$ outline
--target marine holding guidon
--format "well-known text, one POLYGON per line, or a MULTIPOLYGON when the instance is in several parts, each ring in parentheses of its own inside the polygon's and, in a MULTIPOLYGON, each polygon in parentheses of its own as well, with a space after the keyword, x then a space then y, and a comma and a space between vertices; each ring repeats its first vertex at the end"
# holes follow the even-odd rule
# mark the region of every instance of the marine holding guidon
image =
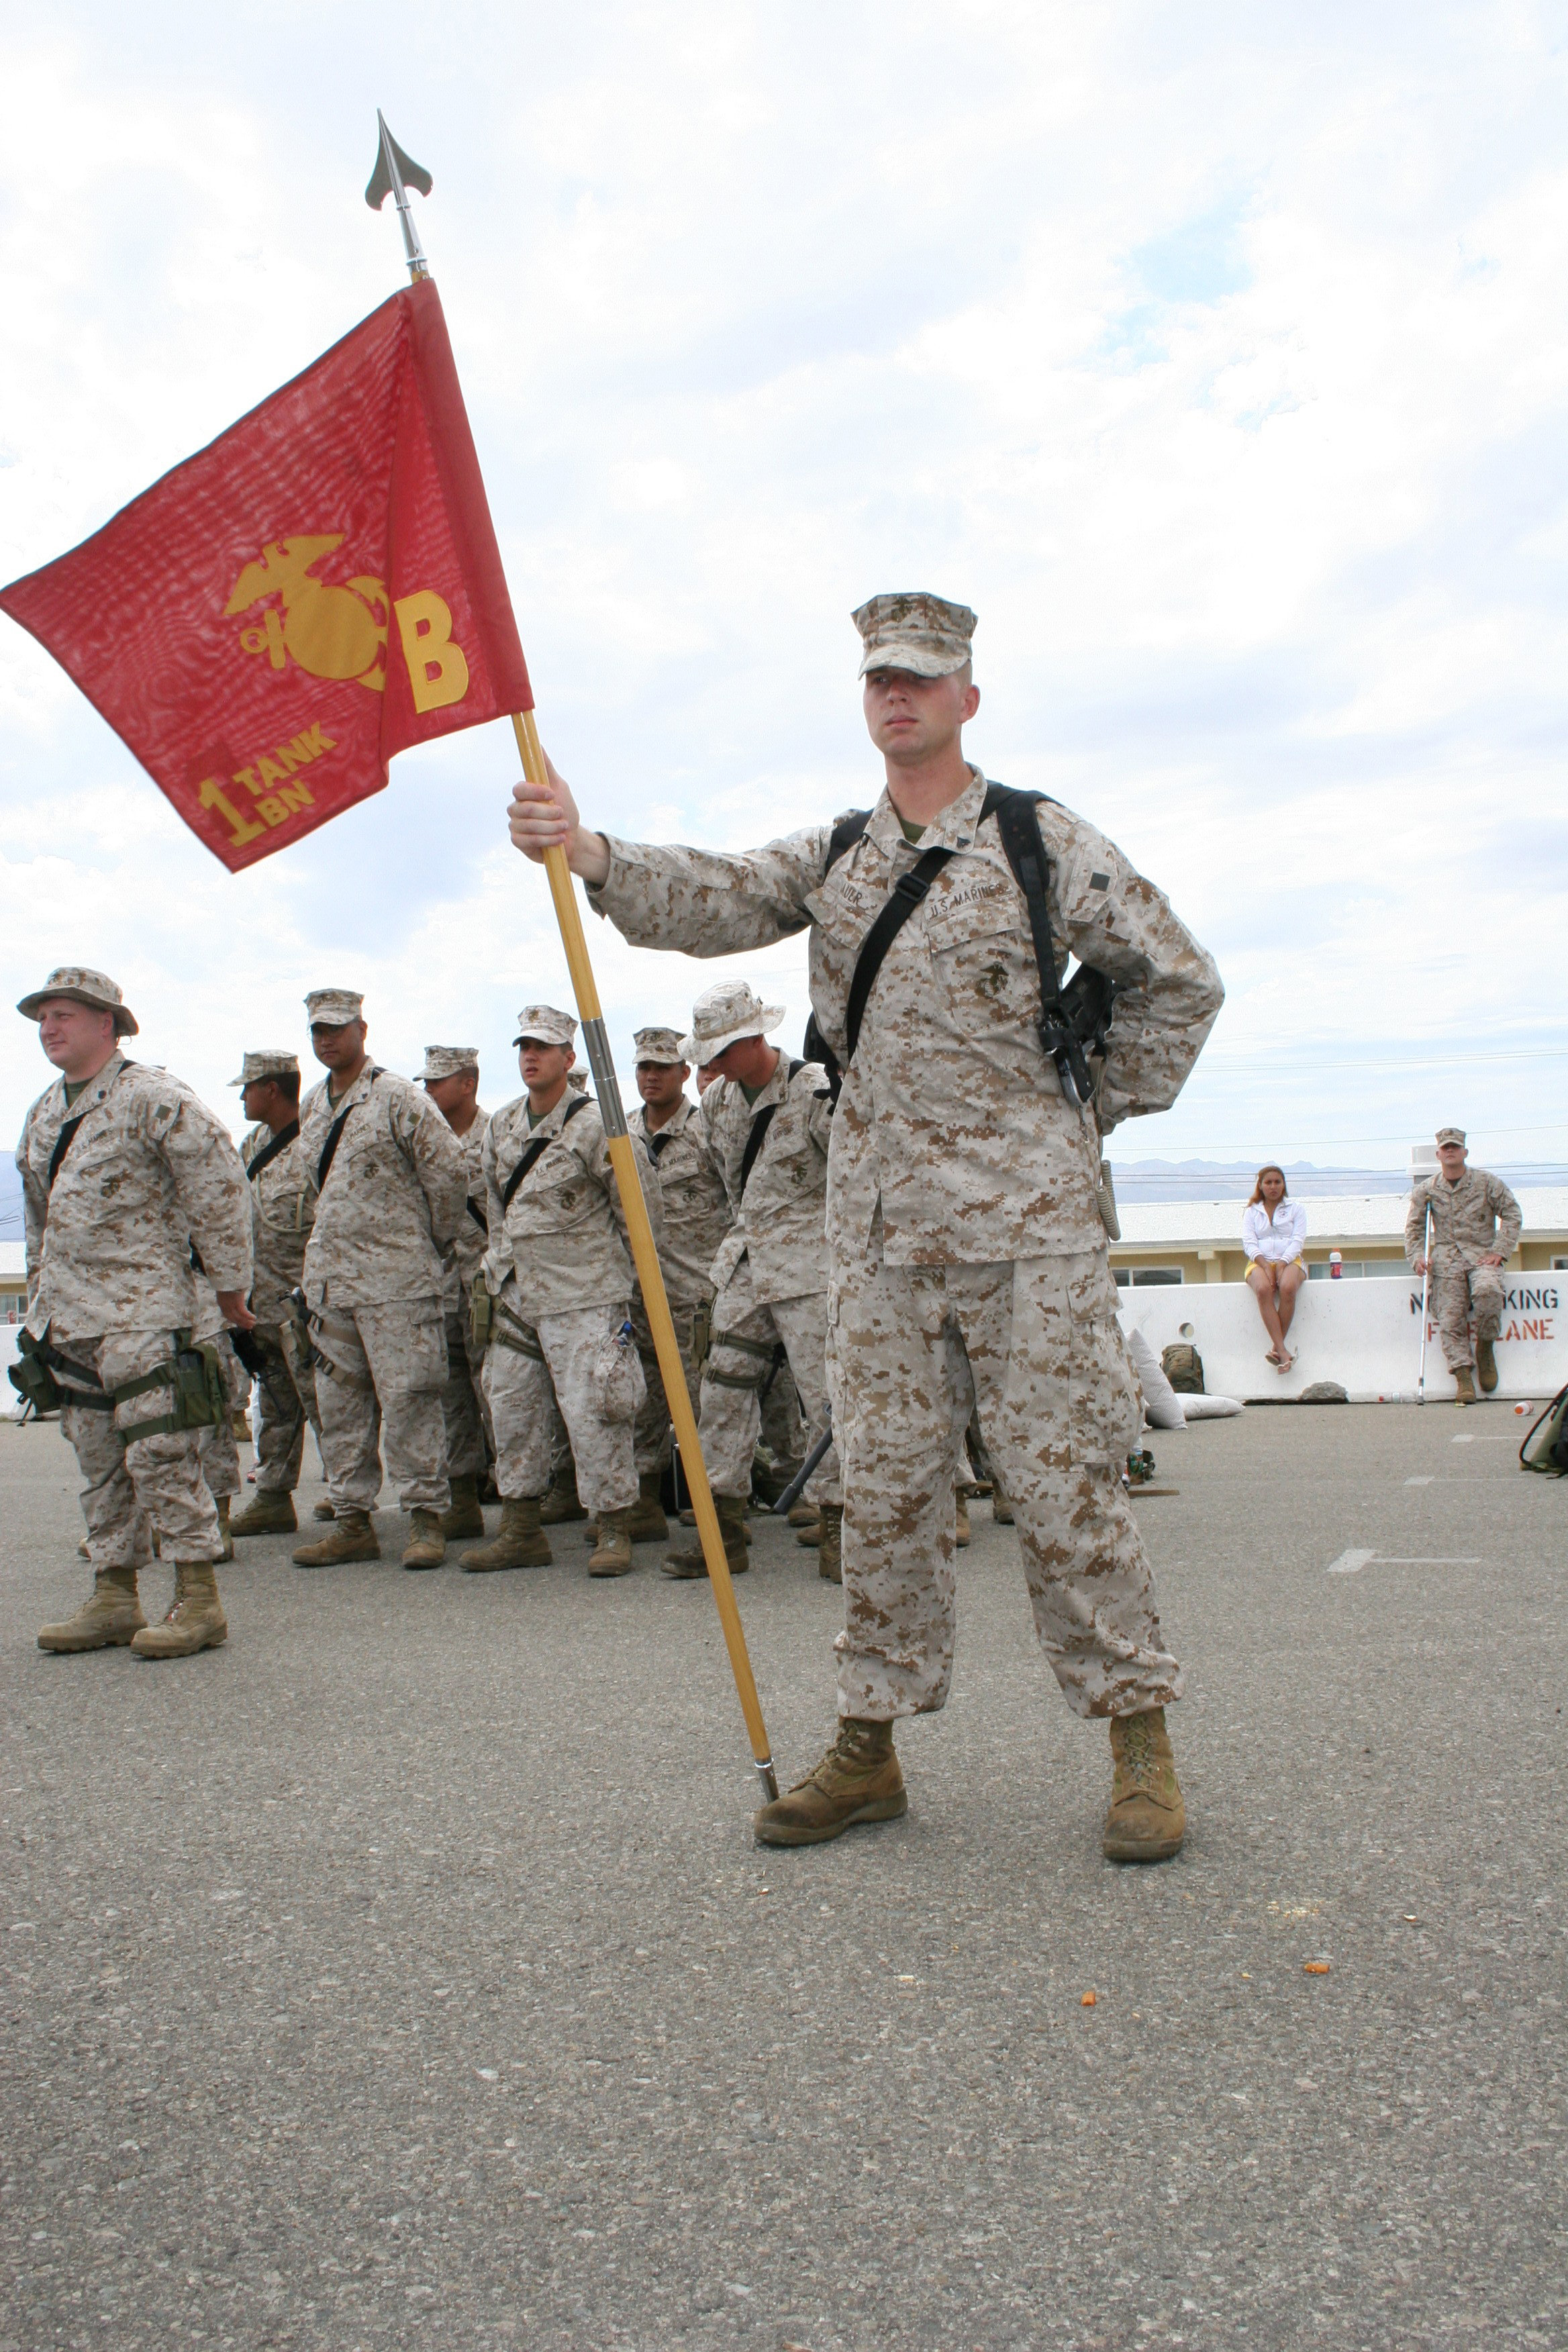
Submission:
POLYGON ((733 955, 808 929, 812 1001, 823 1044, 845 1075, 831 1132, 826 1202, 835 1422, 845 1501, 837 1737, 807 1780, 755 1817, 765 1843, 812 1843, 906 1808, 892 1721, 945 1704, 954 1642, 952 1479, 972 1402, 1015 1511, 1039 1638, 1071 1707, 1110 1719, 1115 1774, 1103 1844, 1113 1859, 1155 1860, 1178 1849, 1185 1822, 1163 1717, 1183 1682, 1160 1630, 1149 1562, 1120 1477, 1141 1425, 1140 1398, 1119 1328, 1099 1194, 1101 1138, 1124 1118, 1170 1107, 1223 1001, 1215 967, 1154 887, 1094 826, 1051 801, 1002 792, 963 757, 961 732, 980 705, 969 667, 973 614, 925 593, 878 596, 858 611, 865 716, 887 774, 878 804, 737 855, 624 842, 584 828, 564 781, 514 790, 511 837, 530 856, 562 845, 596 908, 635 942, 700 955, 733 955), (1059 974, 1069 952, 1098 977, 1062 994, 1059 974))

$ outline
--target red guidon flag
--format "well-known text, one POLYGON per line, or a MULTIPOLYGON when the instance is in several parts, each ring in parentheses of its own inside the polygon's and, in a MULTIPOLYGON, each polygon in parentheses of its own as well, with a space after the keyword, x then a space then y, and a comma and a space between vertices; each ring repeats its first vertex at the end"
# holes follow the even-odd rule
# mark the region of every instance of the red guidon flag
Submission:
POLYGON ((231 871, 267 856, 384 787, 391 756, 413 744, 531 707, 531 693, 437 293, 428 278, 397 293, 293 381, 152 488, 71 552, 0 592, 0 606, 35 635, 71 676, 195 831, 231 871))

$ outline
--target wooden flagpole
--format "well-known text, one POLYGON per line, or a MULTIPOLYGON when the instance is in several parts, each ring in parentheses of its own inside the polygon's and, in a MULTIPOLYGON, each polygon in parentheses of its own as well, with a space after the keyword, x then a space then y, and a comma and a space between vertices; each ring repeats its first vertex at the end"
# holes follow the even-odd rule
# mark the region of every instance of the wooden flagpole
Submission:
MULTIPOLYGON (((544 863, 576 1001, 613 1170, 616 1178, 636 1266, 714 1597, 757 1771, 771 1802, 779 1794, 769 1742, 702 1453, 658 1255, 647 1213, 634 1145, 626 1125, 571 871, 563 849, 547 850, 544 863)), ((531 783, 547 786, 548 776, 534 716, 531 710, 511 719, 524 772, 531 783)))
MULTIPOLYGON (((770 1802, 779 1795, 769 1741, 706 1471, 662 1275, 643 1195, 636 1151, 626 1123, 570 868, 562 849, 548 850, 544 862, 579 1013, 612 1167, 616 1178, 634 1260, 733 1675, 757 1770, 770 1802)), ((390 193, 396 202, 410 277, 415 282, 430 274, 407 200, 403 158, 378 109, 379 158, 365 200, 376 210, 390 193)), ((534 784, 548 785, 548 774, 532 710, 511 717, 525 776, 534 784)), ((409 163, 426 192, 429 174, 409 163)))

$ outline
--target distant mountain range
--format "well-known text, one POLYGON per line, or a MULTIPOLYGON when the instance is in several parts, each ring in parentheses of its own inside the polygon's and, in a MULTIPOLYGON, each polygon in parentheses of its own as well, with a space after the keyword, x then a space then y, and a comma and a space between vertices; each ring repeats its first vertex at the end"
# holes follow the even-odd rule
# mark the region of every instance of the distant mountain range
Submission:
MULTIPOLYGON (((1219 1162, 1196 1159, 1176 1161, 1149 1160, 1112 1163, 1116 1196, 1122 1202, 1247 1200, 1255 1185, 1256 1162, 1219 1162)), ((1309 1161, 1283 1162, 1289 1192, 1301 1197, 1361 1197, 1407 1193, 1412 1181, 1407 1171, 1398 1169, 1323 1168, 1309 1161)), ((1512 1189, 1550 1187, 1568 1183, 1568 1169, 1560 1164, 1489 1164, 1512 1189)))

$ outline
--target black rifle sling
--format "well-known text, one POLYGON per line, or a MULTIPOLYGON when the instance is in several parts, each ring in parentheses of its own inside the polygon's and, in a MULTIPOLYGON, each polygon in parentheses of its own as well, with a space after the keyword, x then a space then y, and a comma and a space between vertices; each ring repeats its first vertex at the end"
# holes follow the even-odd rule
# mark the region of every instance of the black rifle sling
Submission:
POLYGON ((672 1131, 657 1132, 651 1137, 643 1137, 645 1148, 651 1160, 657 1165, 663 1150, 673 1139, 672 1131))
POLYGON ((488 1217, 485 1210, 471 1193, 467 1197, 466 1205, 468 1213, 481 1232, 488 1234, 488 1217))
MULTIPOLYGON (((740 1197, 742 1202, 748 1182, 776 1111, 781 1106, 776 1102, 767 1106, 753 1115, 742 1159, 740 1181, 740 1197)), ((786 1089, 805 1065, 801 1060, 791 1058, 788 1066, 786 1089)))
POLYGON ((49 1163, 47 1174, 47 1189, 51 1191, 54 1181, 69 1150, 87 1114, 83 1112, 65 1123, 60 1129, 49 1163))
POLYGON ((299 1137, 300 1124, 297 1118, 275 1132, 268 1144, 259 1150, 247 1167, 247 1178, 252 1181, 299 1137))
MULTIPOLYGON (((344 1127, 355 1105, 350 1104, 337 1118, 328 1134, 318 1161, 317 1172, 318 1192, 322 1191, 334 1160, 344 1127)), ((380 1066, 373 1066, 370 1072, 370 1083, 385 1073, 380 1066)))
POLYGON ((552 1142, 557 1139, 578 1111, 587 1107, 591 1097, 578 1094, 568 1105, 560 1129, 553 1135, 534 1138, 523 1151, 507 1181, 501 1197, 503 1214, 510 1205, 521 1183, 552 1142))
MULTIPOLYGON (((1041 992, 1041 1017, 1036 1024, 1042 1046, 1056 1068, 1064 1095, 1078 1106, 1089 1101, 1092 1083, 1083 1048, 1085 1024, 1099 1043, 1107 1025, 1114 988, 1103 974, 1089 971, 1087 985, 1078 974, 1065 998, 1058 973, 1048 913, 1048 860, 1039 835, 1037 810, 1042 796, 995 784, 988 785, 975 827, 994 815, 1004 852, 1027 908, 1041 992)), ((953 853, 934 847, 900 878, 864 939, 852 978, 845 1016, 847 1055, 853 1057, 869 996, 889 948, 953 853)), ((836 824, 830 842, 828 867, 861 836, 867 821, 857 813, 836 824)), ((807 1039, 817 1047, 836 1092, 842 1075, 812 1018, 807 1039)))
POLYGON ((1063 1095, 1080 1109, 1091 1098, 1092 1082, 1083 1047, 1064 1005, 1052 941, 1047 897, 1048 862, 1038 830, 1038 795, 994 787, 986 794, 986 813, 990 813, 994 797, 999 835, 1013 874, 1026 898, 1041 991, 1041 1015, 1036 1025, 1043 1049, 1056 1069, 1063 1095))

